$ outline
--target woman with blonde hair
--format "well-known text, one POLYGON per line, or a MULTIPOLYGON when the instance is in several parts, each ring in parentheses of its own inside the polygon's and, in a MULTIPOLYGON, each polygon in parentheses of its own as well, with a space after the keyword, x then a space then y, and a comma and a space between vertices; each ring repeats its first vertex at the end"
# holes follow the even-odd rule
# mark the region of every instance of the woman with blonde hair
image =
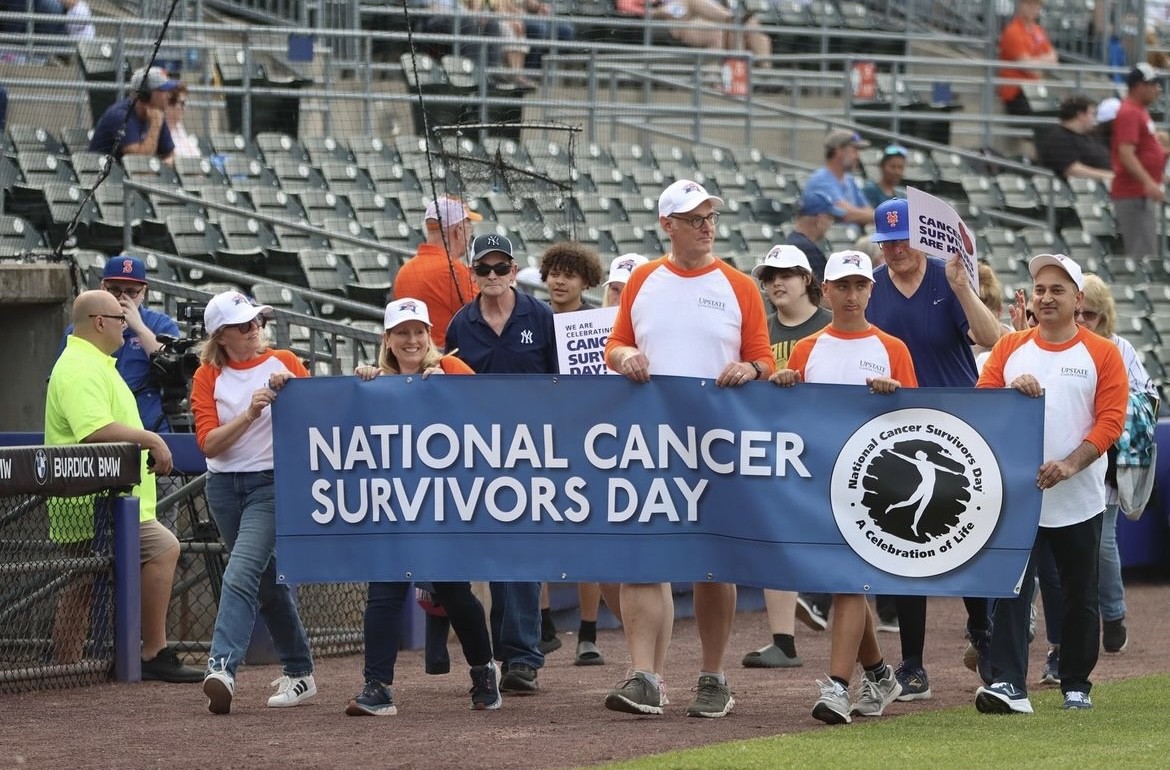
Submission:
MULTIPOLYGON (((403 629, 403 612, 411 585, 407 582, 369 582, 364 620, 364 689, 349 701, 345 714, 352 716, 389 716, 397 713, 391 690, 399 644, 403 629)), ((364 381, 380 376, 420 375, 424 378, 444 374, 471 375, 473 370, 452 354, 442 355, 432 341, 428 307, 423 301, 412 298, 400 298, 387 305, 384 318, 384 332, 377 366, 358 366, 354 373, 364 381)), ((469 582, 434 582, 429 586, 435 602, 445 613, 460 640, 470 671, 471 683, 471 709, 494 710, 502 705, 487 623, 482 605, 472 592, 469 582)))
POLYGON ((211 714, 228 714, 235 694, 235 672, 248 650, 257 613, 263 617, 284 672, 273 684, 279 691, 268 699, 268 707, 293 707, 317 694, 309 642, 288 585, 275 582, 275 505, 271 406, 288 379, 310 375, 301 360, 289 350, 270 350, 263 326, 274 314, 273 307, 253 305, 242 293, 231 291, 215 295, 205 307, 204 324, 209 337, 200 349, 201 364, 193 376, 191 402, 197 443, 207 459, 206 497, 210 511, 229 552, 203 687, 211 714))

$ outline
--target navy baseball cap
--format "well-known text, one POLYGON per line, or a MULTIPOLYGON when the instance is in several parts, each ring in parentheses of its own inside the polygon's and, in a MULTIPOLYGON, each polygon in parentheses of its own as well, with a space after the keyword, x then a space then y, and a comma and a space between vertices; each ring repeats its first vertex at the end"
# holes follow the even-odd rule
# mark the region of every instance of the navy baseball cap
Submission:
POLYGON ((103 280, 123 280, 147 284, 145 265, 142 261, 134 257, 126 255, 121 255, 110 259, 105 264, 102 277, 103 280))
POLYGON ((492 233, 477 236, 471 243, 472 263, 476 262, 493 253, 498 253, 512 260, 513 256, 513 245, 508 237, 492 233))
POLYGON ((876 208, 874 214, 875 231, 871 238, 871 242, 878 243, 889 241, 909 240, 909 225, 908 202, 903 199, 892 199, 883 203, 876 208))
POLYGON ((822 193, 814 193, 803 196, 798 211, 798 216, 815 216, 821 214, 832 214, 834 210, 834 203, 829 197, 822 193))

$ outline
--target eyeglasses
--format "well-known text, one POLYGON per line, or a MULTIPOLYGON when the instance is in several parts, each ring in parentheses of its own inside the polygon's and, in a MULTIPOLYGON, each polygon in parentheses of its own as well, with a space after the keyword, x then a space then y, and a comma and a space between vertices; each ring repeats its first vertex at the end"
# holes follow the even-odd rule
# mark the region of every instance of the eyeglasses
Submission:
POLYGON ((1101 314, 1097 311, 1085 310, 1077 310, 1077 316, 1082 318, 1086 321, 1091 322, 1095 322, 1100 318, 1101 314))
POLYGON ((710 224, 714 227, 718 224, 720 217, 720 212, 713 212, 704 217, 696 215, 692 216, 678 215, 672 214, 667 217, 689 223, 695 229, 700 229, 704 223, 710 224))
POLYGON ((487 277, 493 272, 498 276, 504 276, 510 273, 513 267, 512 263, 504 261, 493 264, 477 263, 473 269, 476 275, 482 277, 487 277))
POLYGON ((904 246, 908 246, 910 240, 887 240, 879 243, 879 248, 884 252, 891 251, 895 251, 904 246))
POLYGON ((224 328, 233 328, 242 334, 246 334, 250 332, 254 326, 260 328, 264 328, 266 320, 259 316, 257 317, 247 322, 235 324, 229 324, 224 328))
POLYGON ((107 285, 104 289, 115 297, 125 296, 133 299, 138 297, 142 292, 144 288, 140 286, 132 287, 124 287, 112 285, 107 285))
POLYGON ((127 325, 127 318, 125 314, 116 315, 110 314, 89 314, 89 318, 101 318, 114 320, 118 320, 123 326, 127 325))

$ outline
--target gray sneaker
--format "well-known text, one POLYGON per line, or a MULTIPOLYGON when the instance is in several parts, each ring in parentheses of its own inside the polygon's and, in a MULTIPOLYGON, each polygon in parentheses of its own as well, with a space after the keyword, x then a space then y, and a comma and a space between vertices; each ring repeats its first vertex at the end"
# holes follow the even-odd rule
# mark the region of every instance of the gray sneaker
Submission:
POLYGON ((661 691, 658 684, 653 681, 641 672, 635 672, 633 676, 623 682, 607 694, 605 702, 606 709, 633 714, 662 715, 663 711, 661 700, 661 691))
POLYGON ((881 679, 875 679, 867 672, 863 678, 860 689, 858 701, 852 705, 851 714, 862 716, 881 716, 885 707, 894 701, 901 692, 901 687, 892 668, 887 665, 881 679))
POLYGON ((812 712, 813 717, 827 724, 833 725, 840 724, 847 724, 851 722, 850 712, 851 710, 848 690, 835 680, 828 678, 824 680, 815 680, 820 689, 820 696, 815 703, 812 712))
POLYGON ((696 689, 696 696, 693 702, 687 708, 686 715, 690 717, 717 718, 727 715, 731 710, 735 702, 728 685, 720 683, 716 677, 711 675, 700 675, 696 689))

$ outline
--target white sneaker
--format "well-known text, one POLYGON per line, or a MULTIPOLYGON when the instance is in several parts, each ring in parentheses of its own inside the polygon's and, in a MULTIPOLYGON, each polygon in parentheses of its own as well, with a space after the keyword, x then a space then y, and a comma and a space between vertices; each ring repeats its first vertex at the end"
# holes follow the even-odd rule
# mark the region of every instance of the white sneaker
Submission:
POLYGON ((848 690, 835 680, 828 677, 824 680, 815 680, 820 690, 820 696, 815 703, 812 713, 813 717, 827 724, 847 724, 852 721, 850 714, 851 709, 848 690))
POLYGON ((270 683, 278 688, 277 693, 270 697, 267 703, 268 707, 277 708, 283 708, 296 706, 316 695, 317 689, 312 674, 302 677, 294 677, 283 676, 270 683))
POLYGON ((203 681, 203 692, 208 698, 208 711, 213 714, 229 714, 235 688, 234 679, 225 669, 209 670, 203 681))
POLYGON ((893 702, 901 692, 901 687, 892 668, 887 665, 882 679, 875 679, 868 673, 864 674, 858 701, 851 706, 851 715, 868 716, 881 716, 885 708, 893 702))

